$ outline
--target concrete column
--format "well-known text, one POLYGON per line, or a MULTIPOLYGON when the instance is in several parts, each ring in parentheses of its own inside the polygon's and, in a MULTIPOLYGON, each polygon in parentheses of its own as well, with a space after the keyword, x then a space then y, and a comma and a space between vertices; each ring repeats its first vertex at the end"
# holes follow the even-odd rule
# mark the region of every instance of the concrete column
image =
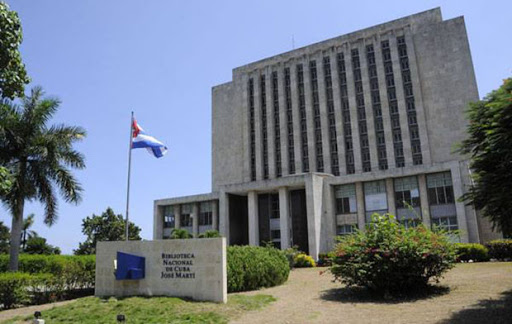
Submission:
POLYGON ((258 201, 258 197, 257 192, 253 191, 248 191, 248 216, 249 238, 249 245, 259 246, 259 224, 258 201))
POLYGON ((163 210, 164 206, 159 206, 155 201, 154 206, 154 218, 153 235, 153 239, 155 240, 164 238, 163 237, 163 210))
MULTIPOLYGON (((369 145, 370 157, 371 170, 375 171, 379 170, 378 162, 378 158, 376 138, 374 117, 372 101, 371 96, 371 89, 369 79, 368 67, 366 53, 366 43, 362 42, 359 46, 359 56, 360 60, 362 81, 364 94, 364 98, 366 117, 366 121, 369 145)), ((371 40, 369 43, 372 44, 371 40)))
POLYGON ((403 147, 404 154, 405 166, 412 166, 412 155, 410 138, 408 122, 407 112, 404 93, 400 62, 399 57, 397 45, 396 35, 392 33, 389 38, 390 50, 392 60, 394 77, 398 108, 403 147))
POLYGON ((346 166, 345 149, 344 134, 342 112, 341 104, 340 87, 337 59, 337 53, 330 54, 331 66, 331 71, 333 90, 333 96, 336 124, 338 151, 339 165, 340 175, 346 174, 346 166))
POLYGON ((214 200, 211 202, 212 206, 212 225, 213 229, 218 231, 219 229, 219 222, 218 201, 216 200, 214 200))
POLYGON ((320 248, 321 220, 322 214, 323 192, 323 177, 314 174, 310 174, 305 177, 306 200, 307 210, 308 238, 309 252, 310 256, 317 261, 320 248))
POLYGON ((428 228, 431 228, 431 219, 429 211, 428 192, 428 190, 426 180, 426 176, 425 174, 422 174, 418 175, 418 183, 420 198, 420 205, 422 220, 423 224, 428 228))
POLYGON ((359 229, 364 231, 365 229, 366 222, 365 215, 365 205, 364 194, 363 183, 361 182, 356 182, 355 184, 356 192, 357 214, 358 221, 358 225, 359 229))
POLYGON ((288 188, 282 186, 279 190, 279 197, 280 219, 281 246, 281 249, 286 249, 290 247, 290 202, 288 188))
POLYGON ((384 130, 385 139, 386 145, 386 152, 388 167, 390 169, 396 168, 396 161, 394 155, 394 148, 390 112, 387 91, 386 77, 384 67, 381 45, 381 40, 378 35, 377 42, 374 46, 375 55, 379 85, 380 97, 384 130))
POLYGON ((194 203, 192 207, 192 212, 191 216, 193 221, 192 234, 194 238, 197 238, 199 234, 199 203, 194 203))
POLYGON ((226 238, 226 242, 229 246, 230 242, 229 237, 230 237, 229 232, 229 195, 225 192, 221 191, 219 194, 219 233, 226 238))
POLYGON ((317 172, 316 156, 316 152, 315 147, 316 147, 314 131, 314 116, 312 100, 311 78, 309 65, 311 60, 307 59, 303 61, 304 83, 304 89, 305 99, 306 115, 307 131, 308 143, 307 143, 309 158, 309 172, 317 172))
MULTIPOLYGON (((324 170, 325 173, 332 173, 331 161, 330 142, 329 129, 328 112, 326 96, 325 77, 323 58, 324 56, 319 55, 315 57, 317 64, 317 74, 318 88, 319 104, 321 125, 322 147, 324 170)), ((332 74, 331 77, 332 80, 332 74)))
POLYGON ((451 163, 450 168, 454 193, 455 202, 457 215, 457 219, 458 225, 460 232, 460 238, 462 243, 469 243, 469 237, 466 211, 464 203, 458 200, 463 194, 463 183, 461 177, 460 168, 457 160, 451 163))
POLYGON ((353 148, 354 160, 355 173, 361 173, 362 171, 361 147, 360 142, 357 108, 355 87, 352 64, 351 53, 351 47, 344 45, 345 64, 346 68, 347 88, 349 104, 351 123, 351 128, 353 148))
POLYGON ((393 178, 388 178, 385 180, 386 186, 387 201, 388 207, 388 212, 396 217, 397 217, 396 207, 395 194, 394 187, 393 178))
POLYGON ((181 227, 181 205, 174 205, 175 223, 175 228, 178 229, 181 227))
POLYGON ((415 48, 410 29, 408 26, 405 30, 405 39, 407 46, 409 65, 415 101, 415 107, 419 130, 423 163, 425 165, 429 165, 431 162, 431 156, 428 136, 427 127, 427 123, 423 106, 422 91, 417 66, 415 48))

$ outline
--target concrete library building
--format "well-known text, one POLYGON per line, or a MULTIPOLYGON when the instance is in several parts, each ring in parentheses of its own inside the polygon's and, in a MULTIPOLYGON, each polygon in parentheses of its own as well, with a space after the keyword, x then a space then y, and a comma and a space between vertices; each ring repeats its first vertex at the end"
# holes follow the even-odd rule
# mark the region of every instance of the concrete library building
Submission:
POLYGON ((443 21, 440 9, 436 8, 314 44, 235 68, 230 82, 212 88, 212 193, 162 199, 154 201, 154 239, 168 238, 173 228, 184 228, 196 236, 208 229, 217 229, 231 245, 261 245, 271 242, 282 249, 294 246, 316 258, 320 252, 327 252, 334 246, 334 237, 352 233, 356 228, 364 229, 374 213, 391 213, 407 227, 422 223, 429 227, 437 226, 460 233, 455 239, 461 242, 481 242, 500 237, 473 207, 457 200, 472 186, 467 158, 455 152, 453 147, 466 137, 465 113, 468 103, 479 99, 467 34, 463 16, 443 21))

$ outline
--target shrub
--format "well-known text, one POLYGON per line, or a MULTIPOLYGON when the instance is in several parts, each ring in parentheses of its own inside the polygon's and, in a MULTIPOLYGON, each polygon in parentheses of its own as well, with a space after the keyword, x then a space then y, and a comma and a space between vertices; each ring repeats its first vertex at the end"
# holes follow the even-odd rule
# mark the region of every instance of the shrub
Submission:
POLYGON ((455 243, 457 258, 457 260, 462 261, 468 261, 470 260, 478 262, 487 261, 489 260, 488 249, 484 246, 480 244, 474 243, 455 243))
POLYGON ((289 268, 293 270, 295 262, 295 258, 298 254, 302 253, 298 250, 298 246, 296 244, 295 246, 288 248, 283 251, 287 259, 289 264, 289 268))
POLYGON ((205 232, 200 234, 199 237, 200 238, 218 238, 222 237, 218 231, 216 230, 206 230, 205 232))
POLYGON ((294 267, 300 268, 307 267, 314 267, 317 265, 316 264, 313 258, 310 256, 304 253, 300 253, 296 255, 294 259, 294 267))
POLYGON ((169 239, 188 239, 193 238, 193 235, 187 231, 189 230, 176 228, 172 230, 169 239))
POLYGON ((365 232, 358 231, 354 234, 341 238, 335 249, 336 256, 330 269, 335 279, 349 286, 355 285, 371 289, 379 294, 399 294, 424 288, 428 285, 429 279, 438 280, 443 273, 454 266, 455 256, 455 248, 443 232, 434 232, 421 225, 417 227, 407 229, 396 221, 393 215, 386 214, 382 216, 375 214, 365 232))
POLYGON ((332 261, 335 256, 335 254, 334 252, 331 252, 327 253, 319 253, 318 258, 317 266, 325 267, 326 266, 330 266, 332 265, 332 261))
POLYGON ((494 240, 487 243, 485 245, 487 248, 489 253, 488 253, 490 258, 501 260, 512 259, 512 239, 503 239, 501 240, 494 240))
POLYGON ((283 283, 287 280, 290 269, 287 259, 284 253, 280 250, 270 247, 242 246, 231 246, 227 248, 227 270, 228 292, 248 291, 264 287, 269 287, 279 285, 283 283))
POLYGON ((31 275, 26 273, 16 273, 9 272, 5 273, 0 273, 0 302, 3 306, 4 309, 8 309, 20 304, 24 304, 28 302, 29 298, 28 293, 26 287, 31 279, 31 275))

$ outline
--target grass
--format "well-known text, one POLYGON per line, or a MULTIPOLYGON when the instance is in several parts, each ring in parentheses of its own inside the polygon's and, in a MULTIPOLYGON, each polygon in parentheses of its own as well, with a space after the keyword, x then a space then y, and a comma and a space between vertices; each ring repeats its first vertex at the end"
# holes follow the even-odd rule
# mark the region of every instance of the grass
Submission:
MULTIPOLYGON (((230 295, 227 304, 219 304, 204 302, 187 301, 179 298, 167 297, 155 297, 151 298, 139 297, 134 297, 119 299, 114 298, 102 299, 95 297, 89 297, 81 298, 71 304, 51 309, 43 312, 43 317, 47 323, 70 323, 77 322, 85 324, 102 323, 115 323, 117 314, 125 314, 128 323, 226 323, 230 320, 238 317, 245 311, 261 309, 276 299, 269 295, 256 294, 251 296, 243 295, 230 295)), ((34 317, 30 316, 19 316, 8 320, 1 323, 22 323, 30 320, 34 317)))

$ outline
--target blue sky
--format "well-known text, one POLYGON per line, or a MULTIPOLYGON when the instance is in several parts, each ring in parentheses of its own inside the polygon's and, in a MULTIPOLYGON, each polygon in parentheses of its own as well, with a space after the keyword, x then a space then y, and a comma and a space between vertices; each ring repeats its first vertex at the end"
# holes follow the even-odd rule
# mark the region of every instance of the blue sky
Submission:
MULTIPOLYGON (((157 160, 143 150, 134 150, 132 160, 131 219, 142 228, 142 237, 148 239, 152 237, 153 199, 209 192, 211 188, 211 87, 231 80, 232 68, 292 49, 292 36, 296 48, 404 16, 440 6, 445 19, 465 15, 480 96, 499 86, 512 73, 512 47, 509 24, 512 2, 507 1, 231 1, 103 0, 12 0, 6 2, 20 14, 24 32, 22 55, 33 85, 42 85, 48 94, 59 97, 63 103, 54 121, 83 126, 89 132, 85 141, 76 147, 86 155, 87 169, 75 173, 85 189, 83 202, 77 206, 60 203, 59 220, 51 229, 42 224, 42 208, 37 204, 27 204, 26 214, 34 212, 37 219, 35 230, 66 253, 71 253, 84 238, 81 232, 81 219, 94 213, 99 214, 109 206, 119 213, 125 212, 128 143, 130 111, 134 109, 137 120, 146 131, 166 143, 169 148, 168 156, 157 160)), ((10 226, 11 220, 7 212, 0 208, 0 219, 10 226)))

